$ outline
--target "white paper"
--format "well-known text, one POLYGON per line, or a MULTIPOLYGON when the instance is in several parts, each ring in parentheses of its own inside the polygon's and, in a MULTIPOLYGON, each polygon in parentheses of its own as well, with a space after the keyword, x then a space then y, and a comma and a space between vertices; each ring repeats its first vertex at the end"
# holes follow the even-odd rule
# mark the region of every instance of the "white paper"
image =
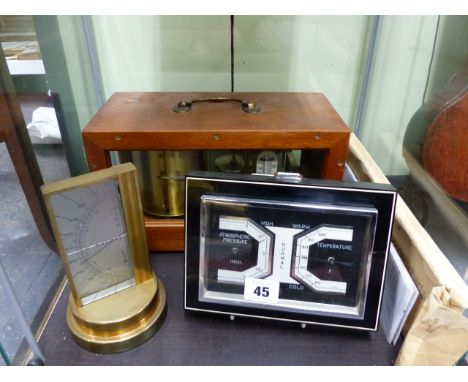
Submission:
POLYGON ((380 321, 383 330, 389 343, 395 344, 399 337, 404 324, 416 300, 419 293, 417 288, 393 245, 391 243, 387 268, 380 321))
POLYGON ((46 74, 44 65, 42 60, 27 60, 7 59, 7 63, 10 75, 35 75, 46 74))
POLYGON ((54 108, 40 107, 35 109, 32 115, 32 121, 27 125, 27 129, 33 144, 58 144, 62 143, 61 135, 54 108))
POLYGON ((279 293, 279 282, 277 281, 261 279, 251 278, 246 278, 244 288, 244 299, 247 301, 251 301, 272 304, 278 303, 279 293))

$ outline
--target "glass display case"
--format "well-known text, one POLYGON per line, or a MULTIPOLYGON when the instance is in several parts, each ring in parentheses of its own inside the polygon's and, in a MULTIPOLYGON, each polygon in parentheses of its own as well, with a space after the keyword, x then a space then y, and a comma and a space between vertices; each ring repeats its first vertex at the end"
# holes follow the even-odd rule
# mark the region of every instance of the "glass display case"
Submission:
MULTIPOLYGON (((430 12, 423 16, 308 16, 304 15, 122 16, 0 16, 1 69, 0 132, 0 192, 2 196, 0 212, 0 257, 34 335, 40 331, 50 303, 55 300, 63 275, 37 190, 42 182, 65 178, 129 161, 137 166, 149 248, 160 256, 180 256, 184 249, 185 177, 190 170, 213 171, 228 177, 255 173, 270 176, 280 172, 300 172, 305 178, 341 180, 348 164, 361 180, 390 180, 409 209, 399 215, 395 236, 402 247, 403 258, 425 299, 434 284, 451 284, 464 296, 468 279, 468 209, 465 182, 467 175, 466 141, 468 29, 467 15, 438 16, 430 12), (33 121, 33 112, 42 107, 53 109, 60 139, 51 144, 40 137, 49 121, 33 121), (382 176, 374 177, 362 166, 365 161, 382 176), (323 94, 326 100, 311 100, 312 95, 323 94), (407 228, 418 233, 417 239, 407 233, 407 228), (364 154, 355 154, 361 142, 364 154), (203 98, 223 98, 210 103, 203 98), (438 275, 450 275, 448 282, 438 275), (16 166, 22 156, 23 167, 16 166)), ((238 284, 239 275, 273 276, 275 264, 271 257, 258 255, 265 246, 275 253, 274 232, 255 218, 268 210, 262 203, 266 197, 237 199, 232 195, 219 199, 208 197, 202 201, 201 224, 214 225, 217 236, 206 235, 203 257, 209 264, 195 282, 196 298, 211 304, 220 294, 234 307, 243 297, 238 284), (218 245, 227 247, 233 262, 215 253, 218 245), (217 262, 224 264, 216 272, 210 267, 217 262), (240 248, 227 241, 239 239, 240 248), (257 232, 262 241, 253 238, 257 232)), ((370 258, 356 255, 356 270, 316 242, 291 258, 290 285, 302 285, 311 298, 305 300, 306 310, 317 309, 315 297, 327 292, 339 299, 351 292, 349 300, 331 314, 360 316, 365 282, 351 291, 348 286, 365 277, 370 258), (326 291, 319 292, 311 275, 325 282, 326 291)), ((12 364, 24 363, 23 350, 18 348, 24 339, 4 302, 0 301, 0 342, 12 364)), ((281 221, 280 215, 289 208, 304 217, 321 210, 301 204, 279 208, 278 198, 271 200, 272 221, 281 221)), ((372 207, 358 212, 360 224, 372 227, 375 215, 372 207)), ((313 238, 317 232, 306 228, 293 238, 294 245, 313 238)), ((352 223, 341 226, 343 237, 349 234, 352 223)), ((325 218, 323 227, 336 226, 325 218)))

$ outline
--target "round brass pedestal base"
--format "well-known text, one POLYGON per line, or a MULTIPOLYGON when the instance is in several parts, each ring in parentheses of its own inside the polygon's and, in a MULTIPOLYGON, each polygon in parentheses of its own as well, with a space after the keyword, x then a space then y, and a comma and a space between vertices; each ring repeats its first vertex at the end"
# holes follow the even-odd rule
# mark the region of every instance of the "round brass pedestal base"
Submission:
POLYGON ((104 353, 111 353, 125 351, 142 343, 151 337, 161 326, 164 321, 166 313, 166 294, 164 286, 157 278, 153 278, 124 290, 81 307, 77 307, 72 295, 70 294, 67 312, 67 323, 76 342, 85 349, 95 352, 104 353))

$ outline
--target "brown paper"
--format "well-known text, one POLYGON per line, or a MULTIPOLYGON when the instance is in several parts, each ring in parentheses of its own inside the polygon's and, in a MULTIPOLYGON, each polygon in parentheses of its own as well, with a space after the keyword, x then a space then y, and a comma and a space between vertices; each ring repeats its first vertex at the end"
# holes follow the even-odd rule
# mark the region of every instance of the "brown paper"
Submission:
POLYGON ((426 298, 419 311, 406 337, 395 364, 398 365, 454 365, 459 358, 468 350, 468 318, 464 317, 463 312, 464 308, 461 303, 461 300, 454 291, 448 291, 443 285, 432 289, 431 294, 426 298))

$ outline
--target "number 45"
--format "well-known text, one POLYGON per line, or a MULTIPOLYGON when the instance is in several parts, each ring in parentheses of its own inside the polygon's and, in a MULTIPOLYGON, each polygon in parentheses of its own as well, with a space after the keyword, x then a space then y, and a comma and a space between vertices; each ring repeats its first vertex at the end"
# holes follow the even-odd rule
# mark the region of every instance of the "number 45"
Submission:
POLYGON ((264 297, 268 297, 269 295, 269 287, 263 287, 257 286, 253 292, 253 293, 259 297, 261 296, 264 297))

